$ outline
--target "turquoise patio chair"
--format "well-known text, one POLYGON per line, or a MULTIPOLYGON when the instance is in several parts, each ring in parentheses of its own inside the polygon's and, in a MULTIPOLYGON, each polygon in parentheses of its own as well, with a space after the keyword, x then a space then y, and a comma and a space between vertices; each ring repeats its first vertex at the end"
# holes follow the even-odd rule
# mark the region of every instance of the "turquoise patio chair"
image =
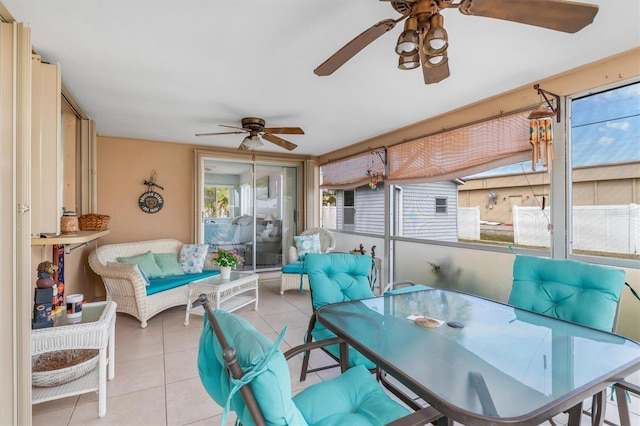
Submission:
MULTIPOLYGON (((305 268, 309 279, 313 312, 310 319, 305 337, 304 343, 324 342, 337 336, 316 320, 316 310, 325 305, 341 302, 376 297, 370 285, 369 276, 372 263, 372 257, 367 255, 355 255, 344 253, 310 254, 305 255, 305 268)), ((372 362, 354 348, 348 347, 348 354, 349 367, 363 366, 376 374, 377 378, 383 386, 416 411, 420 408, 413 398, 388 380, 384 371, 380 369, 372 362)), ((304 381, 308 373, 338 367, 340 362, 340 348, 338 344, 331 344, 320 348, 336 362, 332 364, 318 366, 314 368, 309 367, 312 349, 304 351, 300 377, 300 381, 304 381)), ((408 280, 396 284, 403 287, 395 291, 406 292, 410 288, 414 290, 422 290, 430 288, 423 285, 416 285, 408 280)), ((385 286, 385 295, 394 294, 394 283, 385 286)))
MULTIPOLYGON (((508 302, 512 306, 609 332, 614 331, 617 318, 618 305, 625 282, 625 272, 621 269, 571 260, 555 259, 521 255, 516 255, 513 268, 513 283, 508 302)), ((593 397, 592 410, 591 414, 594 424, 599 424, 604 417, 606 390, 593 397)))
MULTIPOLYGON (((310 318, 304 343, 308 343, 335 338, 334 334, 316 320, 316 310, 325 305, 347 301, 375 297, 368 280, 372 258, 365 255, 353 255, 345 253, 311 254, 306 254, 305 263, 305 270, 309 279, 313 312, 310 318)), ((309 368, 311 350, 304 353, 300 377, 300 381, 304 381, 309 373, 337 367, 339 360, 339 345, 329 345, 321 349, 335 360, 335 364, 309 368)), ((375 370, 375 364, 354 349, 349 347, 349 366, 362 365, 371 371, 375 370)))
POLYGON ((204 304, 206 314, 199 344, 198 367, 201 380, 208 394, 224 409, 221 424, 225 424, 230 411, 235 411, 239 425, 293 425, 297 426, 314 425, 378 425, 391 424, 395 426, 421 425, 433 421, 442 416, 430 406, 412 413, 387 395, 369 372, 362 366, 351 368, 336 378, 315 384, 292 397, 289 371, 286 359, 303 351, 303 347, 292 348, 284 355, 278 347, 286 330, 282 331, 275 343, 259 332, 246 320, 234 314, 221 310, 215 310, 204 294, 194 304, 204 304))

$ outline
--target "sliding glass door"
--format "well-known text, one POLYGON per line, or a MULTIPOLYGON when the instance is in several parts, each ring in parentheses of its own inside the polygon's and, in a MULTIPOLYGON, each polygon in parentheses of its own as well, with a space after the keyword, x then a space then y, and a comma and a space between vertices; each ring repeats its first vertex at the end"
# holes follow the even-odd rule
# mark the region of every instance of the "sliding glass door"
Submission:
POLYGON ((196 227, 199 241, 209 244, 211 253, 219 248, 235 251, 245 258, 245 264, 238 270, 261 270, 278 269, 284 264, 288 263, 287 254, 296 232, 295 225, 295 213, 298 209, 297 195, 298 187, 297 183, 298 167, 222 160, 201 156, 199 162, 198 218, 196 227))

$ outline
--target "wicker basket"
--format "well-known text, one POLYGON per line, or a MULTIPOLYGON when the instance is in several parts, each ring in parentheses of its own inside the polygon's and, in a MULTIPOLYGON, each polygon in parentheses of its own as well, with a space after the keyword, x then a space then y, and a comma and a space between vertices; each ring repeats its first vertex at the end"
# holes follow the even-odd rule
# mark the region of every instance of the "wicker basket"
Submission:
POLYGON ((110 216, 106 215, 97 214, 89 213, 91 214, 82 215, 78 220, 80 229, 88 231, 102 231, 108 229, 108 225, 110 220, 110 216))
POLYGON ((70 350, 49 352, 33 356, 32 359, 32 385, 39 387, 48 387, 57 386, 79 378, 96 368, 98 361, 98 350, 94 349, 80 349, 76 350, 70 350))

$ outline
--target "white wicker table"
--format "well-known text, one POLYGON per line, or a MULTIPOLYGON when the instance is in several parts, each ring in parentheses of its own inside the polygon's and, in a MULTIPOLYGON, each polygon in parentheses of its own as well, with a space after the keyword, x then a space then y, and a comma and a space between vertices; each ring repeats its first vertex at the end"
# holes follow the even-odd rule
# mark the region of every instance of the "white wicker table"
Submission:
POLYGON ((205 293, 214 304, 217 309, 223 309, 229 312, 232 312, 251 303, 254 303, 254 310, 258 310, 258 275, 250 272, 231 272, 230 279, 222 279, 220 275, 196 281, 189 284, 189 296, 187 302, 184 326, 189 324, 189 314, 204 315, 204 310, 201 305, 192 309, 192 303, 200 294, 205 293))
POLYGON ((98 417, 104 417, 106 413, 106 391, 107 377, 110 381, 115 375, 115 339, 116 303, 111 301, 104 302, 88 303, 83 305, 81 322, 73 323, 67 320, 65 311, 56 316, 54 327, 32 330, 31 337, 31 351, 33 355, 54 351, 76 349, 99 349, 97 368, 85 375, 73 381, 52 387, 32 387, 32 404, 44 402, 94 391, 98 391, 98 417))

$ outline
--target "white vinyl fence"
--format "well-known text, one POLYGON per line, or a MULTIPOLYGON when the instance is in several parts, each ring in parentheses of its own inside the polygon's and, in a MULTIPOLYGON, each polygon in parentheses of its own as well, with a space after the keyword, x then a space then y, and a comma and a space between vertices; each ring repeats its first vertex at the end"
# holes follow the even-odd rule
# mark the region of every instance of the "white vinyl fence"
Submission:
POLYGON ((477 207, 458 207, 458 238, 465 240, 480 240, 480 209, 477 207))
POLYGON ((550 247, 551 235, 549 230, 550 218, 550 210, 548 207, 543 210, 538 207, 521 207, 514 205, 512 209, 514 236, 514 244, 520 245, 546 247, 550 247))
MULTIPOLYGON (((640 206, 634 203, 627 205, 581 206, 573 206, 573 223, 572 244, 573 250, 583 250, 627 254, 640 254, 640 206)), ((522 245, 550 247, 550 232, 548 231, 549 213, 547 208, 544 212, 537 207, 523 207, 513 206, 514 243, 522 245)))

